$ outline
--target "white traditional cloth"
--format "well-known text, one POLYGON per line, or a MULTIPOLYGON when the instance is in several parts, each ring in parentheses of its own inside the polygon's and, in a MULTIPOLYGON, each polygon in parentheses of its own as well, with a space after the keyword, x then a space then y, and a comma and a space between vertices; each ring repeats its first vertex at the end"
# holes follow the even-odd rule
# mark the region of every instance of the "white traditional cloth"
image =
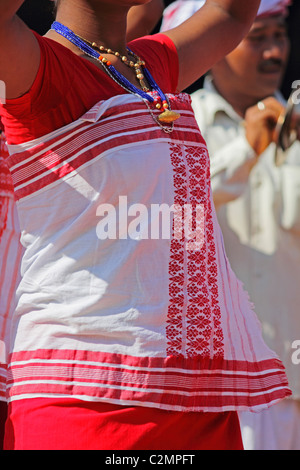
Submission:
POLYGON ((261 410, 291 394, 281 361, 262 341, 261 327, 244 290, 231 269, 225 254, 222 237, 212 202, 208 153, 193 114, 190 97, 185 94, 169 95, 172 108, 182 114, 172 134, 165 134, 154 121, 143 101, 132 95, 118 96, 97 104, 80 119, 36 141, 10 148, 11 155, 8 160, 14 184, 25 252, 22 263, 22 279, 17 293, 18 303, 13 321, 13 345, 8 382, 9 400, 46 396, 70 396, 86 400, 100 400, 111 403, 148 406, 171 410, 198 411, 261 410), (199 208, 195 235, 200 237, 200 245, 189 240, 189 232, 179 230, 180 212, 192 207, 193 216, 199 208), (153 206, 166 209, 176 207, 175 216, 168 219, 169 236, 158 236, 159 213, 149 214, 153 206))
POLYGON ((0 401, 6 401, 6 384, 8 352, 7 345, 9 341, 11 317, 15 307, 15 293, 16 287, 19 281, 20 269, 20 261, 22 254, 22 248, 20 242, 20 231, 14 198, 13 185, 10 173, 5 161, 8 154, 5 142, 4 135, 0 133, 0 401))
MULTIPOLYGON (((161 27, 161 31, 166 31, 175 27, 179 25, 188 19, 205 4, 205 0, 177 0, 168 6, 164 11, 162 23, 161 27)), ((291 0, 262 0, 258 12, 258 17, 271 15, 276 14, 281 14, 286 15, 288 12, 288 6, 292 3, 291 0)))

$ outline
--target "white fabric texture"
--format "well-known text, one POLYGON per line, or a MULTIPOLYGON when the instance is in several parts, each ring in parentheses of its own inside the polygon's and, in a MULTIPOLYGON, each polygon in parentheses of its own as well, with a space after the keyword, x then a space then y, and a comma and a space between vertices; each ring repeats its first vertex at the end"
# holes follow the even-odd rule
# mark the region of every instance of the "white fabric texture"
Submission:
POLYGON ((181 114, 172 134, 166 134, 156 123, 142 100, 135 96, 121 95, 97 104, 79 120, 36 141, 10 149, 9 165, 14 184, 25 252, 22 263, 22 278, 17 294, 18 303, 13 322, 13 346, 9 369, 8 391, 10 400, 36 396, 71 396, 87 400, 100 400, 113 403, 152 406, 167 409, 191 411, 261 410, 290 394, 282 364, 262 340, 261 328, 247 294, 233 272, 226 257, 222 237, 211 198, 209 163, 207 149, 195 120, 189 95, 169 95, 172 108, 181 114), (158 223, 157 217, 148 218, 151 207, 163 204, 183 209, 190 205, 198 218, 193 237, 201 243, 190 245, 189 226, 179 233, 176 214, 168 221, 171 236, 148 236, 158 223), (131 211, 131 236, 127 235, 121 197, 125 197, 127 206, 131 211), (147 210, 137 216, 135 204, 142 204, 147 210), (102 236, 111 229, 110 237, 102 236))

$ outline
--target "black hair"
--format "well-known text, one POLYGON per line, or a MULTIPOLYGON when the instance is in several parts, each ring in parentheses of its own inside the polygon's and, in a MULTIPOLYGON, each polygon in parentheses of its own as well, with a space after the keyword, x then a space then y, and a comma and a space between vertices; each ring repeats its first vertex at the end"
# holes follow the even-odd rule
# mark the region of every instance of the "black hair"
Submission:
POLYGON ((41 35, 44 35, 48 30, 55 17, 55 12, 57 1, 45 0, 26 0, 22 5, 18 11, 18 15, 29 27, 37 32, 41 35))

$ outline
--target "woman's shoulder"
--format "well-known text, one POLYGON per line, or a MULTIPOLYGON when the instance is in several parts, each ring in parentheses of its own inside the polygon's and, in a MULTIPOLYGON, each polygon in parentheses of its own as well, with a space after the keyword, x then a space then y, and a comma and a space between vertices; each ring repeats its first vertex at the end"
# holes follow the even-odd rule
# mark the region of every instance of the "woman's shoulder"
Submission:
POLYGON ((178 54, 175 46, 172 40, 166 35, 162 33, 156 33, 158 34, 150 35, 136 39, 128 44, 129 48, 131 49, 145 61, 147 66, 157 82, 164 91, 175 93, 177 89, 179 70, 178 54))
POLYGON ((40 65, 34 81, 30 89, 23 95, 17 98, 9 100, 0 108, 0 114, 9 144, 14 144, 35 139, 75 120, 89 109, 98 101, 106 98, 106 91, 105 84, 106 74, 99 69, 95 65, 75 54, 67 48, 53 40, 34 33, 40 45, 40 65))

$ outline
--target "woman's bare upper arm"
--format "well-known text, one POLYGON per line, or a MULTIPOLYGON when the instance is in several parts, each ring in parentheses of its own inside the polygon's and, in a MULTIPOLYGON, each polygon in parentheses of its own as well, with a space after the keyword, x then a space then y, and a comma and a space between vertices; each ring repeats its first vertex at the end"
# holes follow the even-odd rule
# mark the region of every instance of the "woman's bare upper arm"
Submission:
POLYGON ((170 37, 177 48, 179 61, 179 90, 183 90, 193 83, 203 75, 217 62, 223 57, 235 48, 247 33, 255 17, 259 4, 258 0, 248 1, 250 0, 217 0, 211 1, 207 0, 206 4, 188 20, 177 27, 164 33, 170 37))
POLYGON ((38 71, 40 60, 40 50, 38 42, 35 36, 29 28, 24 24, 22 20, 15 15, 11 19, 0 25, 0 79, 5 85, 6 94, 5 99, 11 99, 16 98, 26 93, 31 87, 38 71))

